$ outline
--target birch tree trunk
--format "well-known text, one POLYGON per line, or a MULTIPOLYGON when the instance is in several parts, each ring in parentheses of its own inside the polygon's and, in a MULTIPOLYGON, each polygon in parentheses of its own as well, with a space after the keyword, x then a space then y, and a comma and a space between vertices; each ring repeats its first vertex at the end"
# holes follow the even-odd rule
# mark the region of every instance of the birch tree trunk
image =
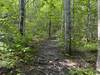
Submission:
POLYGON ((64 24, 65 30, 64 28, 65 32, 64 30, 65 34, 64 36, 65 38, 65 49, 67 50, 68 49, 69 50, 69 54, 71 54, 71 18, 70 5, 70 0, 64 0, 64 24))
POLYGON ((25 0, 19 0, 20 6, 20 18, 19 29, 22 36, 24 34, 24 30, 25 24, 24 26, 25 16, 25 0))
POLYGON ((98 0, 98 50, 97 63, 97 70, 99 73, 99 74, 97 73, 96 75, 100 75, 100 4, 100 0, 98 0))
POLYGON ((64 0, 64 37, 65 41, 64 39, 65 43, 65 50, 67 50, 67 0, 64 0))

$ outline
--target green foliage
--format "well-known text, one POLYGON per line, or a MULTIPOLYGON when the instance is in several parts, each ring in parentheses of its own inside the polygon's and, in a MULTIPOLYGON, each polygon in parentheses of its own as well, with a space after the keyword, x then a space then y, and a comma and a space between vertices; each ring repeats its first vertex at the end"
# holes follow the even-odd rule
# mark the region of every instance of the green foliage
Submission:
MULTIPOLYGON (((23 36, 20 35, 19 30, 19 0, 0 0, 0 67, 13 67, 17 64, 15 63, 22 61, 27 63, 28 62, 32 62, 38 50, 39 45, 37 45, 41 43, 39 42, 48 38, 49 22, 51 19, 51 35, 57 37, 57 40, 59 40, 59 46, 64 48, 64 42, 65 44, 64 35, 63 16, 63 0, 26 0, 26 4, 25 9, 26 9, 25 20, 25 35, 23 36)), ((96 1, 92 0, 91 1, 91 12, 90 10, 91 16, 91 25, 88 27, 87 26, 88 20, 87 21, 88 13, 88 0, 72 0, 74 1, 74 5, 72 6, 73 3, 71 3, 71 11, 72 31, 71 29, 72 37, 72 48, 79 48, 88 50, 91 49, 96 50, 97 46, 97 10, 96 1), (88 28, 91 30, 88 32, 87 31, 88 28), (87 33, 91 34, 91 36, 87 34, 87 33)), ((94 71, 92 70, 86 69, 76 69, 70 71, 72 75, 94 75, 94 71)))
MULTIPOLYGON (((90 24, 88 27, 88 21, 89 23, 88 16, 88 12, 89 14, 88 9, 88 0, 83 1, 81 0, 74 0, 74 3, 71 2, 71 18, 72 16, 71 20, 71 24, 72 30, 71 28, 71 33, 72 47, 75 48, 90 49, 88 48, 93 49, 95 49, 96 51, 97 45, 97 6, 95 6, 97 2, 92 0, 90 2, 90 7, 91 5, 90 12, 90 24)), ((62 47, 64 46, 64 41, 65 43, 64 36, 64 28, 60 28, 62 29, 62 33, 57 33, 57 35, 59 39, 60 42, 59 42, 62 47), (62 37, 63 35, 63 39, 62 37)), ((68 35, 67 36, 68 38, 68 35)), ((68 45, 68 42, 67 43, 68 45)))
POLYGON ((36 53, 37 48, 35 47, 36 45, 34 47, 34 43, 32 47, 34 48, 31 48, 31 44, 33 41, 32 42, 32 37, 30 37, 30 33, 28 36, 21 36, 19 33, 18 28, 17 30, 16 26, 12 26, 11 23, 6 23, 8 24, 3 24, 2 27, 2 29, 0 29, 0 42, 1 40, 0 45, 0 67, 6 67, 10 68, 15 66, 17 62, 24 61, 24 62, 28 62, 32 61, 36 53))
POLYGON ((73 69, 69 72, 70 74, 71 75, 95 75, 96 73, 94 70, 89 68, 90 69, 84 69, 80 68, 78 69, 73 69))

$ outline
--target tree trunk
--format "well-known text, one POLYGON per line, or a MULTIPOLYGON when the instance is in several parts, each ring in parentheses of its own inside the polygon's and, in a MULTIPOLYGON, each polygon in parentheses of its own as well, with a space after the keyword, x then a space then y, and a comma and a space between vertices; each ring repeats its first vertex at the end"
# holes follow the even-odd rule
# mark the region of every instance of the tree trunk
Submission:
POLYGON ((52 11, 52 0, 50 0, 49 10, 50 8, 49 15, 49 23, 48 30, 49 38, 51 38, 51 34, 52 24, 52 13, 51 15, 52 11))
POLYGON ((88 10, 87 23, 87 28, 85 29, 87 29, 86 33, 87 37, 85 38, 87 38, 87 42, 89 42, 91 39, 91 24, 90 26, 91 22, 91 12, 90 14, 91 10, 91 2, 90 1, 92 0, 88 0, 88 10))
POLYGON ((64 0, 64 31, 65 29, 64 33, 65 43, 65 50, 67 50, 67 0, 64 0))
POLYGON ((64 20, 65 32, 64 31, 65 35, 64 38, 65 36, 65 49, 67 50, 68 49, 69 50, 69 54, 71 54, 71 18, 70 5, 70 0, 64 0, 64 20))
POLYGON ((19 0, 20 2, 20 19, 19 28, 21 35, 24 35, 24 30, 25 24, 24 26, 25 16, 25 0, 19 0))
POLYGON ((50 16, 49 27, 49 38, 51 38, 51 18, 50 16))
POLYGON ((98 0, 98 51, 97 64, 97 71, 99 71, 99 74, 96 75, 100 75, 100 0, 98 0))

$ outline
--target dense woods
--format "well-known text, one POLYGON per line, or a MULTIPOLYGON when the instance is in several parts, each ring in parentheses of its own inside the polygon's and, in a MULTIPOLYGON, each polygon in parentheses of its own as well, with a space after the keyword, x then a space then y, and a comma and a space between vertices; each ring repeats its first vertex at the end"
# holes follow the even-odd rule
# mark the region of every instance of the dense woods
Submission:
POLYGON ((99 37, 99 29, 98 25, 99 21, 98 20, 99 18, 97 14, 97 0, 0 0, 0 75, 95 75, 96 73, 96 66, 97 48, 99 37), (47 67, 49 63, 53 68, 51 69, 55 68, 54 64, 56 63, 56 67, 59 68, 58 63, 62 66, 59 67, 65 69, 58 72, 57 72, 53 70, 41 70, 39 67, 39 70, 35 69, 34 64, 36 68, 38 66, 45 68, 43 65, 44 63, 47 67), (42 61, 42 66, 40 65, 41 63, 42 61), (44 62, 47 61, 47 63, 44 62), (98 31, 97 29, 98 26, 98 31))

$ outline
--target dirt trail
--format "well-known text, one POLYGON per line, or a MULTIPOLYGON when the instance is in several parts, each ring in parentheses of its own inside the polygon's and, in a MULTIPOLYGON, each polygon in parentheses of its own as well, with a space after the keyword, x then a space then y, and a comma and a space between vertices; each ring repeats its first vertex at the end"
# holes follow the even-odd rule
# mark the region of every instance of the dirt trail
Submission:
MULTIPOLYGON (((36 65, 34 69, 35 71, 34 75, 70 75, 66 72, 68 72, 68 69, 63 65, 62 61, 63 57, 61 52, 60 51, 60 47, 59 49, 57 43, 58 45, 58 41, 56 40, 49 40, 45 42, 41 45, 38 58, 36 62, 37 63, 37 67, 36 65)), ((32 70, 31 72, 33 72, 32 70)))
POLYGON ((40 55, 39 53, 40 56, 39 57, 44 60, 45 59, 47 61, 53 61, 61 59, 62 58, 61 54, 62 55, 57 45, 57 40, 49 40, 47 41, 43 44, 41 45, 40 50, 40 55))
MULTIPOLYGON (((64 58, 64 57, 58 45, 58 41, 54 39, 49 40, 51 39, 48 40, 46 41, 41 44, 40 47, 38 54, 38 56, 36 58, 35 62, 31 65, 26 65, 25 63, 25 66, 22 62, 20 69, 21 71, 21 75, 70 75, 69 73, 72 68, 78 68, 80 65, 79 66, 80 62, 77 62, 72 60, 68 58, 64 58)), ((84 63, 82 63, 82 66, 84 66, 84 63)), ((86 67, 86 64, 85 65, 86 67)))
MULTIPOLYGON (((68 58, 64 58, 64 57, 58 45, 58 41, 54 39, 51 39, 50 41, 50 39, 46 41, 41 44, 40 47, 38 55, 34 63, 32 64, 26 64, 22 63, 18 64, 18 69, 20 69, 20 75, 70 75, 69 72, 71 68, 85 67, 88 66, 88 63, 81 61, 79 60, 81 59, 76 58, 78 59, 74 59, 76 60, 74 61, 68 58)), ((17 73, 15 70, 14 74, 10 74, 12 75, 16 75, 17 73)), ((9 71, 9 69, 6 70, 4 67, 4 70, 2 69, 4 71, 9 71)), ((0 75, 4 75, 2 74, 0 74, 0 75)), ((7 73, 6 75, 8 75, 7 73)))
POLYGON ((81 63, 80 59, 76 59, 76 61, 72 61, 71 59, 64 58, 62 54, 60 49, 57 44, 58 44, 58 41, 53 39, 52 40, 48 40, 41 44, 38 56, 38 58, 36 58, 35 65, 36 66, 32 66, 32 69, 24 75, 70 75, 69 72, 71 68, 85 67, 89 65, 87 63, 82 61, 81 63))
MULTIPOLYGON (((46 41, 41 44, 39 49, 38 56, 36 58, 35 63, 34 60, 32 65, 31 62, 28 64, 21 62, 23 63, 19 63, 17 67, 18 67, 17 69, 21 70, 17 72, 16 73, 16 68, 15 71, 12 72, 15 73, 10 75, 17 75, 17 73, 20 73, 20 75, 70 75, 69 73, 72 68, 87 67, 89 64, 84 61, 81 61, 81 58, 78 59, 77 57, 75 60, 67 57, 68 58, 64 58, 64 57, 58 45, 58 41, 54 39, 49 40, 51 39, 48 40, 46 41)), ((10 73, 13 69, 10 71, 9 71, 10 73)), ((7 69, 5 69, 3 70, 2 68, 3 71, 7 69)), ((8 75, 10 74, 5 74, 8 75)), ((9 70, 8 68, 7 70, 9 70)), ((1 75, 3 75, 2 73, 1 75)))

